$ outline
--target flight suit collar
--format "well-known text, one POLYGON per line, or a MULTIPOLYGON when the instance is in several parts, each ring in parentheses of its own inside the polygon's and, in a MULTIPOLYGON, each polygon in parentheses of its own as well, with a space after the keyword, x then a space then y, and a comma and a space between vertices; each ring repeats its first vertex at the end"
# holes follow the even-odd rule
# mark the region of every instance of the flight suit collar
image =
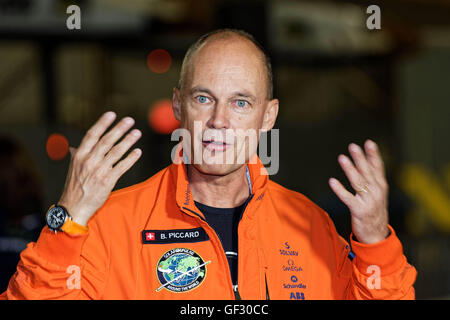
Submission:
MULTIPOLYGON (((205 219, 204 215, 199 211, 195 205, 187 174, 187 170, 183 156, 181 142, 177 147, 172 165, 170 165, 169 170, 173 182, 176 189, 176 199, 177 205, 187 213, 193 215, 200 217, 203 221, 205 219)), ((264 191, 266 187, 268 179, 267 172, 256 153, 255 153, 245 166, 247 166, 246 175, 249 182, 251 197, 259 197, 264 191)))

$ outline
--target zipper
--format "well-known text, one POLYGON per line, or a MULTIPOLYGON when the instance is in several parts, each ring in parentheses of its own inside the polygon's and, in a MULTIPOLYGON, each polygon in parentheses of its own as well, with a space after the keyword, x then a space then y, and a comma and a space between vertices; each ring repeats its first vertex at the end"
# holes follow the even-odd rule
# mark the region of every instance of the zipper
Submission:
POLYGON ((239 293, 237 289, 235 290, 232 283, 230 267, 228 261, 228 259, 225 254, 225 251, 219 238, 217 234, 213 228, 197 213, 185 207, 182 208, 196 215, 201 220, 201 224, 205 224, 204 225, 212 233, 215 238, 216 242, 218 242, 221 249, 222 250, 219 250, 222 257, 222 260, 225 256, 226 266, 227 266, 226 270, 228 281, 229 284, 234 295, 236 300, 241 300, 239 293))
MULTIPOLYGON (((238 283, 235 288, 232 282, 230 267, 228 262, 228 258, 226 257, 224 248, 217 234, 214 229, 210 226, 202 216, 196 212, 186 207, 182 207, 182 209, 186 210, 193 214, 203 222, 200 222, 207 226, 214 236, 219 245, 222 250, 221 251, 222 258, 225 257, 226 265, 229 267, 225 269, 227 269, 228 281, 231 286, 233 292, 236 300, 242 300, 242 299, 238 290, 239 280, 240 274, 239 269, 240 261, 238 255, 238 283)), ((250 194, 249 198, 248 198, 239 218, 239 221, 237 229, 239 230, 239 225, 246 209, 251 201, 255 195, 251 192, 251 182, 249 178, 248 167, 246 172, 250 187, 250 194)), ((240 244, 239 237, 239 232, 238 235, 238 252, 240 251, 239 244, 240 244)), ((184 213, 188 214, 187 212, 184 213)))
POLYGON ((270 297, 268 287, 267 274, 266 270, 264 274, 265 278, 265 282, 266 296, 266 300, 270 300, 270 297))
POLYGON ((192 213, 194 214, 203 221, 206 222, 206 220, 200 215, 196 212, 189 209, 190 208, 182 207, 183 209, 187 210, 192 213))
POLYGON ((234 291, 235 296, 235 300, 242 300, 242 299, 239 293, 237 286, 236 287, 234 291))
POLYGON ((242 266, 242 259, 243 258, 239 259, 239 252, 243 253, 242 252, 240 245, 241 243, 239 235, 239 226, 240 224, 245 211, 248 207, 250 203, 254 196, 254 194, 250 194, 249 198, 248 198, 239 218, 238 227, 237 225, 238 238, 238 254, 237 281, 238 285, 235 292, 236 300, 242 300, 238 290, 239 282, 239 278, 241 277, 240 266, 241 264, 242 266))

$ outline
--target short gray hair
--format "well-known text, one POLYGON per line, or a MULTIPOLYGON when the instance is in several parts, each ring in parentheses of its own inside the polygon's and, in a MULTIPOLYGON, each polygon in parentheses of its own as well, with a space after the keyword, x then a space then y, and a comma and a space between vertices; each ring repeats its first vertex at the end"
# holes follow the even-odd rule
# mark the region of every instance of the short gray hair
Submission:
POLYGON ((194 43, 190 46, 185 55, 183 60, 181 69, 180 76, 177 88, 180 90, 183 88, 184 83, 190 62, 193 56, 212 36, 216 36, 216 38, 228 38, 236 35, 244 38, 248 40, 254 44, 259 50, 263 57, 263 61, 266 69, 267 75, 267 99, 271 100, 273 96, 273 78, 271 62, 269 57, 259 42, 250 34, 242 30, 225 28, 212 31, 203 35, 194 43))

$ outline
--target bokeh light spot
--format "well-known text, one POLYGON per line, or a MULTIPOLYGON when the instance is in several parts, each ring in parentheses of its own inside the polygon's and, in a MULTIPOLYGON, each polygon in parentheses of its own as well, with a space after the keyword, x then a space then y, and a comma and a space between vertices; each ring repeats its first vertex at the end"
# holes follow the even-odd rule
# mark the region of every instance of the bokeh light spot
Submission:
POLYGON ((69 145, 68 141, 64 135, 56 133, 53 133, 48 137, 46 145, 46 149, 48 157, 52 160, 62 160, 67 154, 69 150, 69 145))
POLYGON ((170 134, 179 127, 180 123, 175 117, 173 112, 172 105, 172 101, 169 99, 164 99, 157 101, 150 107, 148 115, 149 124, 152 129, 156 132, 160 134, 170 134))
POLYGON ((160 74, 164 73, 169 70, 170 66, 171 66, 172 60, 171 56, 166 50, 160 49, 156 49, 152 51, 151 51, 147 58, 147 64, 151 71, 160 74))

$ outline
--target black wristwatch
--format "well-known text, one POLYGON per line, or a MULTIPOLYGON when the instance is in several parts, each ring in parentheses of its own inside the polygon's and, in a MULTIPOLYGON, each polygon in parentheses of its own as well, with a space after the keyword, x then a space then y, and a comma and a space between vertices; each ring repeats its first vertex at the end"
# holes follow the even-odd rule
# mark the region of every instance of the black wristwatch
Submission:
POLYGON ((46 216, 46 221, 48 228, 56 233, 58 231, 62 231, 62 227, 68 219, 72 219, 71 218, 67 210, 63 206, 59 205, 52 205, 49 209, 46 216))

